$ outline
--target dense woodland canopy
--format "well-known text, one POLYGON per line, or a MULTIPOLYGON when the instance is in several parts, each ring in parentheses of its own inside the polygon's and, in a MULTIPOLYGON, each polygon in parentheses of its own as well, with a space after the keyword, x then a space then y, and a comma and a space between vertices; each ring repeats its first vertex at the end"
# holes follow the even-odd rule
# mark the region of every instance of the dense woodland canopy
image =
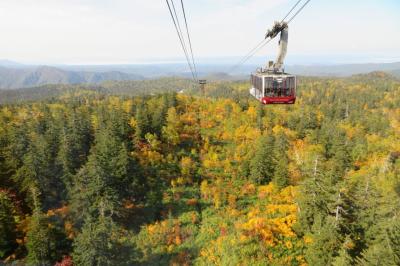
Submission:
MULTIPOLYGON (((17 98, 4 98, 0 110, 0 259, 5 263, 18 263, 32 265, 307 265, 400 265, 400 82, 381 72, 344 79, 301 78, 298 103, 292 106, 263 106, 247 96, 248 82, 218 82, 208 85, 206 98, 199 97, 190 85, 176 79, 176 90, 186 89, 184 94, 171 92, 145 96, 132 96, 128 82, 108 84, 107 90, 75 86, 56 90, 50 98, 40 93, 27 101, 12 103, 17 98)), ((152 82, 146 82, 150 93, 165 90, 161 80, 158 86, 151 88, 152 82)), ((168 88, 175 85, 170 79, 168 88)))

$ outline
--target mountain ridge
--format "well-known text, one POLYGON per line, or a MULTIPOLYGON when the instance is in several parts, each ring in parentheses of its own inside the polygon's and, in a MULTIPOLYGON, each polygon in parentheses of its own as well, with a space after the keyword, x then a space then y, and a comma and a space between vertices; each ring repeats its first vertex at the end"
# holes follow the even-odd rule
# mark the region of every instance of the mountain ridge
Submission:
MULTIPOLYGON (((7 60, 0 60, 0 88, 5 89, 13 89, 35 87, 50 84, 97 84, 107 81, 124 81, 150 79, 173 76, 185 78, 190 78, 190 72, 188 72, 184 64, 158 64, 150 65, 146 64, 140 65, 83 65, 79 66, 69 65, 45 66, 24 65, 19 63, 7 60)), ((288 65, 285 70, 289 73, 301 76, 328 77, 349 77, 353 75, 370 73, 376 71, 384 71, 400 79, 400 62, 393 63, 379 63, 334 65, 288 65)), ((227 73, 227 69, 231 69, 229 65, 219 64, 198 64, 198 73, 200 78, 210 80, 233 80, 246 79, 250 73, 254 72, 259 66, 253 65, 245 65, 233 73, 227 73)))
POLYGON ((76 84, 89 83, 98 84, 105 81, 110 81, 114 80, 118 81, 127 80, 140 80, 145 78, 141 75, 124 73, 119 71, 99 72, 73 71, 67 71, 59 68, 48 66, 39 66, 31 68, 9 68, 0 66, 0 88, 5 89, 12 89, 32 87, 50 84, 76 84))

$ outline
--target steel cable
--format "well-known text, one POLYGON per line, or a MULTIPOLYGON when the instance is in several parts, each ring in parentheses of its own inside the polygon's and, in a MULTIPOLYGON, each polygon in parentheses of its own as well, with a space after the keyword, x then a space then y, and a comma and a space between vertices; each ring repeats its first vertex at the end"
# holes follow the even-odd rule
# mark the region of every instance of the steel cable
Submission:
POLYGON ((184 18, 186 27, 186 30, 188 38, 189 46, 191 54, 192 60, 193 65, 195 74, 196 76, 197 81, 198 79, 198 74, 193 51, 192 44, 189 32, 189 29, 187 21, 185 8, 184 5, 183 0, 181 0, 181 4, 184 18))
MULTIPOLYGON (((265 39, 261 42, 254 48, 248 53, 247 53, 245 57, 241 59, 238 63, 229 70, 228 73, 232 73, 234 71, 249 60, 252 57, 260 50, 268 44, 273 39, 269 38, 271 39, 265 39)), ((298 15, 311 0, 307 0, 299 10, 289 19, 288 24, 298 15)), ((302 0, 299 0, 282 20, 282 22, 292 13, 302 0)))
POLYGON ((172 10, 170 5, 169 0, 166 0, 166 1, 171 17, 176 30, 181 44, 183 50, 189 67, 194 81, 197 83, 197 80, 194 73, 192 66, 190 62, 189 56, 187 51, 183 37, 183 35, 181 35, 182 31, 180 29, 179 21, 177 16, 175 17, 174 18, 174 14, 177 15, 175 8, 174 3, 173 5, 173 0, 171 0, 172 5, 174 10, 174 12, 172 10))
POLYGON ((304 8, 311 0, 308 0, 295 14, 290 20, 289 18, 288 24, 301 12, 304 8))

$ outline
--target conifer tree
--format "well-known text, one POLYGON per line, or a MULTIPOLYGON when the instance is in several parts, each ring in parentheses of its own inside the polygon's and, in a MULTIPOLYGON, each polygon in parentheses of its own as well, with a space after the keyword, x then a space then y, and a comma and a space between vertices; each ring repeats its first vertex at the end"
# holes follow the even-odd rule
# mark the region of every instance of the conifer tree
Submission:
POLYGON ((306 261, 311 265, 331 265, 333 262, 333 257, 336 255, 337 251, 340 246, 340 242, 336 227, 332 218, 330 217, 325 219, 320 216, 317 216, 311 230, 312 243, 308 247, 305 253, 306 261))
POLYGON ((343 178, 345 173, 349 170, 350 164, 350 154, 348 150, 346 137, 344 132, 337 132, 333 137, 331 151, 329 152, 333 155, 332 158, 332 165, 330 168, 329 173, 331 180, 332 184, 339 182, 343 178))
POLYGON ((352 265, 352 259, 350 255, 348 253, 346 249, 346 248, 343 247, 339 252, 338 256, 335 257, 333 261, 332 266, 345 266, 352 265))
POLYGON ((74 110, 70 115, 60 134, 60 138, 59 151, 57 157, 58 164, 61 169, 61 176, 67 188, 71 187, 72 177, 86 161, 89 151, 91 143, 91 139, 90 124, 87 120, 87 115, 82 111, 74 110))
POLYGON ((52 207, 55 207, 60 200, 60 196, 64 190, 64 187, 59 175, 58 171, 55 170, 55 159, 52 155, 48 143, 42 135, 33 135, 27 152, 23 157, 22 166, 18 169, 13 178, 18 184, 21 191, 28 192, 32 185, 32 184, 36 184, 39 190, 38 192, 40 196, 43 209, 47 210, 52 207))
POLYGON ((173 92, 170 92, 166 94, 167 101, 168 105, 167 103, 168 108, 172 107, 176 107, 178 103, 177 98, 177 94, 174 90, 173 92))
POLYGON ((162 132, 163 137, 168 144, 173 146, 178 145, 180 141, 179 131, 180 124, 177 112, 175 108, 173 107, 172 107, 168 109, 167 116, 167 121, 166 126, 163 127, 162 132))
POLYGON ((5 192, 0 190, 0 259, 4 258, 11 254, 11 252, 15 249, 17 245, 16 240, 16 223, 14 217, 14 210, 13 212, 14 207, 9 197, 5 192))
POLYGON ((262 132, 264 129, 263 121, 264 113, 265 113, 263 104, 260 103, 257 107, 257 128, 262 132))
POLYGON ((53 261, 53 256, 56 249, 56 244, 53 237, 51 230, 49 226, 49 221, 45 214, 42 213, 41 207, 41 203, 39 197, 40 192, 35 185, 32 185, 29 192, 32 194, 33 204, 34 207, 32 216, 31 216, 28 228, 27 239, 26 247, 28 252, 27 259, 27 265, 51 265, 53 261))
POLYGON ((159 136, 161 136, 161 131, 163 126, 165 125, 167 112, 169 107, 168 106, 168 96, 164 94, 161 99, 161 104, 154 110, 153 110, 151 118, 151 125, 153 132, 159 136))
POLYGON ((392 254, 393 260, 397 265, 400 265, 400 221, 397 219, 390 227, 387 231, 387 237, 389 248, 392 254))
POLYGON ((124 143, 119 142, 119 140, 108 131, 104 130, 97 133, 96 136, 95 145, 92 150, 87 163, 78 173, 74 179, 75 184, 72 198, 73 208, 78 213, 86 213, 92 217, 96 217, 102 213, 112 214, 113 213, 117 214, 120 206, 123 199, 131 197, 137 200, 141 200, 144 192, 144 182, 140 178, 138 166, 128 153, 124 143))
POLYGON ((300 212, 299 213, 299 223, 296 224, 302 232, 309 232, 314 224, 316 220, 316 218, 323 219, 328 216, 330 212, 329 207, 331 199, 330 199, 333 192, 329 182, 328 182, 326 177, 321 173, 320 168, 320 161, 317 156, 314 161, 313 169, 310 169, 306 176, 305 180, 303 182, 300 186, 300 194, 297 200, 299 205, 300 212))
POLYGON ((136 110, 135 118, 136 120, 135 135, 136 141, 140 141, 144 139, 145 135, 149 132, 149 125, 150 127, 149 119, 146 106, 144 101, 137 105, 136 110))
POLYGON ((76 238, 74 242, 74 250, 72 255, 74 263, 77 265, 90 265, 94 266, 113 265, 132 265, 132 258, 135 254, 133 248, 125 245, 119 238, 119 230, 110 217, 100 217, 97 221, 89 219, 86 220, 81 233, 76 238))
POLYGON ((361 253, 361 256, 357 258, 357 265, 362 266, 376 265, 381 266, 396 266, 400 264, 396 263, 395 259, 392 252, 387 244, 387 242, 379 242, 381 243, 376 243, 371 245, 365 250, 361 253))
POLYGON ((47 219, 44 214, 43 215, 39 209, 35 209, 30 222, 29 226, 29 230, 27 234, 27 242, 26 246, 28 251, 27 262, 28 265, 51 265, 52 261, 51 255, 54 248, 54 243, 52 243, 52 239, 51 232, 49 228, 47 219))
POLYGON ((274 150, 274 157, 275 163, 274 176, 273 180, 279 188, 282 188, 288 185, 289 185, 289 170, 288 172, 289 159, 287 154, 288 148, 288 141, 286 136, 284 133, 280 133, 276 138, 274 150))
POLYGON ((251 180, 258 184, 264 184, 268 183, 273 179, 275 170, 274 149, 274 138, 271 134, 266 136, 263 136, 257 144, 257 149, 255 154, 253 158, 250 163, 250 176, 251 180))

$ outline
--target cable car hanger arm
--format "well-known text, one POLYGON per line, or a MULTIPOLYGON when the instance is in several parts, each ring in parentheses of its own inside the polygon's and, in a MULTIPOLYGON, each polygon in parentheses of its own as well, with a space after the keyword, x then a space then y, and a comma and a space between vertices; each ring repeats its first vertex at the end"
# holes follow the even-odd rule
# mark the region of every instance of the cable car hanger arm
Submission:
POLYGON ((274 26, 269 30, 268 31, 265 38, 269 38, 271 39, 275 38, 280 32, 279 49, 278 54, 276 59, 272 66, 271 62, 267 66, 267 71, 279 72, 280 71, 284 72, 282 68, 283 68, 285 58, 287 53, 288 39, 288 24, 285 22, 275 22, 274 26))
POLYGON ((273 29, 268 30, 268 31, 265 36, 265 39, 269 38, 273 39, 274 38, 286 28, 288 27, 288 23, 284 22, 285 21, 279 22, 276 21, 272 28, 273 29))

